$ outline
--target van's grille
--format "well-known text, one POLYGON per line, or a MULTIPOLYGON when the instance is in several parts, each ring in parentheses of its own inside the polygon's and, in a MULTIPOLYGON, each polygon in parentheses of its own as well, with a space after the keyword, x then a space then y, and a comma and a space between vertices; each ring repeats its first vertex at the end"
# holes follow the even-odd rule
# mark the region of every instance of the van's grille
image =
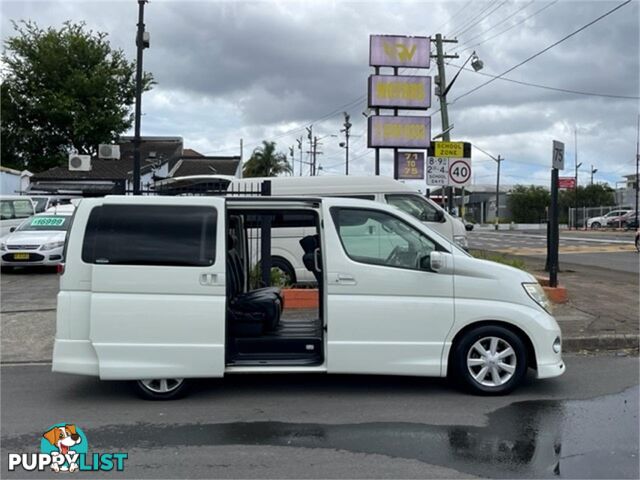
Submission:
POLYGON ((41 245, 8 245, 6 246, 7 250, 34 250, 38 249, 41 245))

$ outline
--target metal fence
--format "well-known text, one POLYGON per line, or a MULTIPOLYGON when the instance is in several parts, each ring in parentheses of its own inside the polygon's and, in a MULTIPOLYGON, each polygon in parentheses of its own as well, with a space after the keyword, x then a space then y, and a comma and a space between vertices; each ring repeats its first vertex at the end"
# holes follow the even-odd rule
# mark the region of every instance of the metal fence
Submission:
MULTIPOLYGON (((568 222, 569 228, 579 228, 586 229, 588 220, 593 218, 606 216, 604 215, 615 210, 627 209, 632 210, 632 207, 620 206, 601 206, 599 207, 587 207, 569 208, 568 215, 568 222)), ((598 222, 600 227, 604 228, 608 226, 602 222, 598 222)))

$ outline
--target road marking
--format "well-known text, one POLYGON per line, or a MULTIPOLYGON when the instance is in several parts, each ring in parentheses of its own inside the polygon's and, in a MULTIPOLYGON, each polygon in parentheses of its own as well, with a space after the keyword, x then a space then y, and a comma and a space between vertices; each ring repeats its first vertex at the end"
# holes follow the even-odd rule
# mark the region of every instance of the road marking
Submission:
MULTIPOLYGON (((574 246, 560 246, 559 250, 559 254, 570 254, 593 253, 611 253, 630 252, 635 251, 635 247, 631 245, 614 245, 592 246, 585 246, 578 245, 574 246)), ((546 247, 540 248, 503 247, 492 251, 500 253, 506 253, 518 256, 537 255, 546 255, 547 251, 546 247)))
MULTIPOLYGON (((633 245, 635 243, 631 240, 597 239, 593 238, 579 237, 573 237, 561 236, 559 240, 572 241, 583 241, 593 243, 623 244, 633 245)), ((494 238, 499 236, 502 237, 522 237, 533 238, 538 239, 546 243, 546 235, 527 234, 505 233, 495 232, 497 233, 484 233, 482 234, 494 238)), ((470 237, 473 238, 474 234, 470 237)))

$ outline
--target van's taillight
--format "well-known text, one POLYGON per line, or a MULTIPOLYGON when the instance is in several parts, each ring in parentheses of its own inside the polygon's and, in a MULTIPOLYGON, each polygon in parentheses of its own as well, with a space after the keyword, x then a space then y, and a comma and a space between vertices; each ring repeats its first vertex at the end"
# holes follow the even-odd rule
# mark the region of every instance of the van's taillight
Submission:
POLYGON ((65 268, 65 264, 61 263, 57 265, 57 273, 61 275, 64 274, 65 268))

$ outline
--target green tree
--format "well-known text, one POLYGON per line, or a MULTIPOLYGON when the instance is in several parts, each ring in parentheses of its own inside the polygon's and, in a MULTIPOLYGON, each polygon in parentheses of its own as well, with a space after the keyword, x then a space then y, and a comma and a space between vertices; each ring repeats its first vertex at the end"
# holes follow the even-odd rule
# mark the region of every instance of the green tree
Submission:
POLYGON ((544 187, 531 185, 530 186, 516 185, 513 189, 508 200, 513 221, 517 223, 537 223, 545 220, 547 215, 546 210, 550 203, 550 193, 544 187))
MULTIPOLYGON (((1 117, 2 164, 20 169, 27 168, 35 172, 65 163, 67 154, 74 149, 84 154, 95 154, 99 144, 114 140, 131 126, 133 118, 131 107, 135 100, 135 64, 127 60, 123 51, 111 48, 106 33, 87 30, 84 23, 76 24, 67 21, 60 29, 48 28, 44 30, 30 21, 14 23, 15 35, 5 41, 3 55, 1 117)), ((143 86, 147 91, 154 84, 151 74, 145 74, 143 86)))
POLYGON ((243 172, 243 177, 269 177, 276 176, 283 173, 292 173, 292 169, 284 153, 276 152, 276 142, 263 141, 263 146, 255 148, 250 158, 244 165, 243 172))
POLYGON ((579 185, 577 191, 573 189, 561 190, 559 198, 559 204, 561 209, 566 209, 576 207, 589 207, 608 206, 615 205, 615 197, 614 190, 607 185, 597 184, 582 186, 579 185))

